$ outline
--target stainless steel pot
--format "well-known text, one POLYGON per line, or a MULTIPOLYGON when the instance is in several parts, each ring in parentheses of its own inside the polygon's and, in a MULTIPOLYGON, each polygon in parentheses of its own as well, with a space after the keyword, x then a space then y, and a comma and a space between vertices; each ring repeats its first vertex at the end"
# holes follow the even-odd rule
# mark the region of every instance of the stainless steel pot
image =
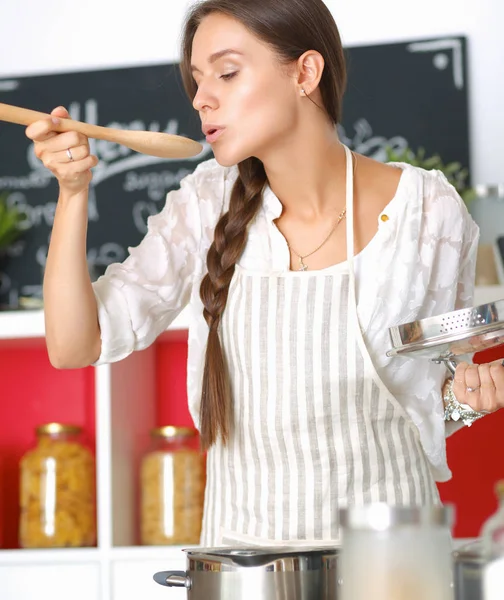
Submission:
POLYGON ((166 571, 157 573, 153 576, 157 583, 170 587, 186 587, 188 600, 301 600, 337 600, 338 579, 337 575, 338 549, 318 548, 275 548, 244 549, 232 548, 196 549, 183 550, 187 556, 187 571, 166 571))
MULTIPOLYGON (((284 600, 339 600, 342 582, 338 569, 339 549, 314 549, 268 548, 254 549, 220 548, 184 550, 187 556, 187 571, 167 571, 156 573, 153 578, 161 585, 186 588, 188 600, 284 600)), ((455 600, 483 600, 482 581, 484 561, 479 540, 459 549, 453 553, 453 580, 455 600)))

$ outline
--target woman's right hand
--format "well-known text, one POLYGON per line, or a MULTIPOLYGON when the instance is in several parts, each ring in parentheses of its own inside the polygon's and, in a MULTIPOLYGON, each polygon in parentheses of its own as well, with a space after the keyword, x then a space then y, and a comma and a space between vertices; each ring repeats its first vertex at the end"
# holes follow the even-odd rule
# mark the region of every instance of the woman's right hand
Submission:
POLYGON ((55 131, 56 125, 54 121, 60 118, 70 118, 66 108, 58 107, 51 112, 51 118, 42 119, 33 123, 27 127, 26 132, 27 137, 34 141, 35 154, 43 163, 57 178, 60 186, 61 193, 70 196, 78 194, 88 188, 92 178, 91 168, 98 164, 98 158, 91 154, 87 136, 74 132, 59 133, 55 131))

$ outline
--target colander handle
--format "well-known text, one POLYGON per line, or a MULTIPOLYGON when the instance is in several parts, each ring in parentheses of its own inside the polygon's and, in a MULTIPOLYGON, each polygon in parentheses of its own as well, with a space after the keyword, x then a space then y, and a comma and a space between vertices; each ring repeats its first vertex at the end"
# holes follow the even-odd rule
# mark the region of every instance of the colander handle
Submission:
POLYGON ((444 358, 439 358, 433 359, 431 360, 437 364, 444 363, 445 365, 452 375, 454 375, 457 367, 458 363, 454 357, 448 357, 444 358))
MULTIPOLYGON (((447 357, 445 358, 439 358, 433 359, 431 360, 437 364, 444 363, 452 375, 454 375, 457 367, 458 363, 454 357, 447 357)), ((504 365, 504 359, 501 363, 503 367, 504 365)))

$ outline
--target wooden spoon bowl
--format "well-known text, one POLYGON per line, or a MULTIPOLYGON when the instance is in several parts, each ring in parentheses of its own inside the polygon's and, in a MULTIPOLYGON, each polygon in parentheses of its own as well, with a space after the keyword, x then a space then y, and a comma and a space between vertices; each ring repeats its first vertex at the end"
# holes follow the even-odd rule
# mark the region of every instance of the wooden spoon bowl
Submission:
MULTIPOLYGON (((58 132, 76 131, 90 138, 108 141, 123 145, 137 152, 162 158, 176 158, 180 159, 193 157, 199 154, 204 148, 200 143, 185 137, 181 136, 158 132, 116 129, 89 124, 75 120, 58 117, 60 122, 54 129, 58 132)), ((27 126, 38 120, 50 118, 51 115, 11 105, 0 103, 0 120, 11 123, 27 126)))

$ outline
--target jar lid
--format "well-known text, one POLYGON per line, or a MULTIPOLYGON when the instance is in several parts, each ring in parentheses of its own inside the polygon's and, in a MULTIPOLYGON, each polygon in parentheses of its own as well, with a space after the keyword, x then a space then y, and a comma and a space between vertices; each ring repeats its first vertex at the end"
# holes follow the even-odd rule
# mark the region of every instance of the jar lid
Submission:
POLYGON ((52 422, 36 427, 36 434, 49 434, 70 433, 77 434, 82 432, 82 427, 74 425, 52 422))
POLYGON ((454 513, 452 505, 440 506, 390 506, 384 503, 376 503, 363 506, 344 508, 339 510, 341 527, 351 529, 362 529, 378 531, 383 531, 407 525, 426 526, 439 526, 452 527, 454 513))
POLYGON ((197 435, 198 431, 194 428, 187 427, 169 426, 165 426, 157 428, 151 430, 151 435, 154 437, 162 437, 166 438, 183 437, 192 437, 197 435))

